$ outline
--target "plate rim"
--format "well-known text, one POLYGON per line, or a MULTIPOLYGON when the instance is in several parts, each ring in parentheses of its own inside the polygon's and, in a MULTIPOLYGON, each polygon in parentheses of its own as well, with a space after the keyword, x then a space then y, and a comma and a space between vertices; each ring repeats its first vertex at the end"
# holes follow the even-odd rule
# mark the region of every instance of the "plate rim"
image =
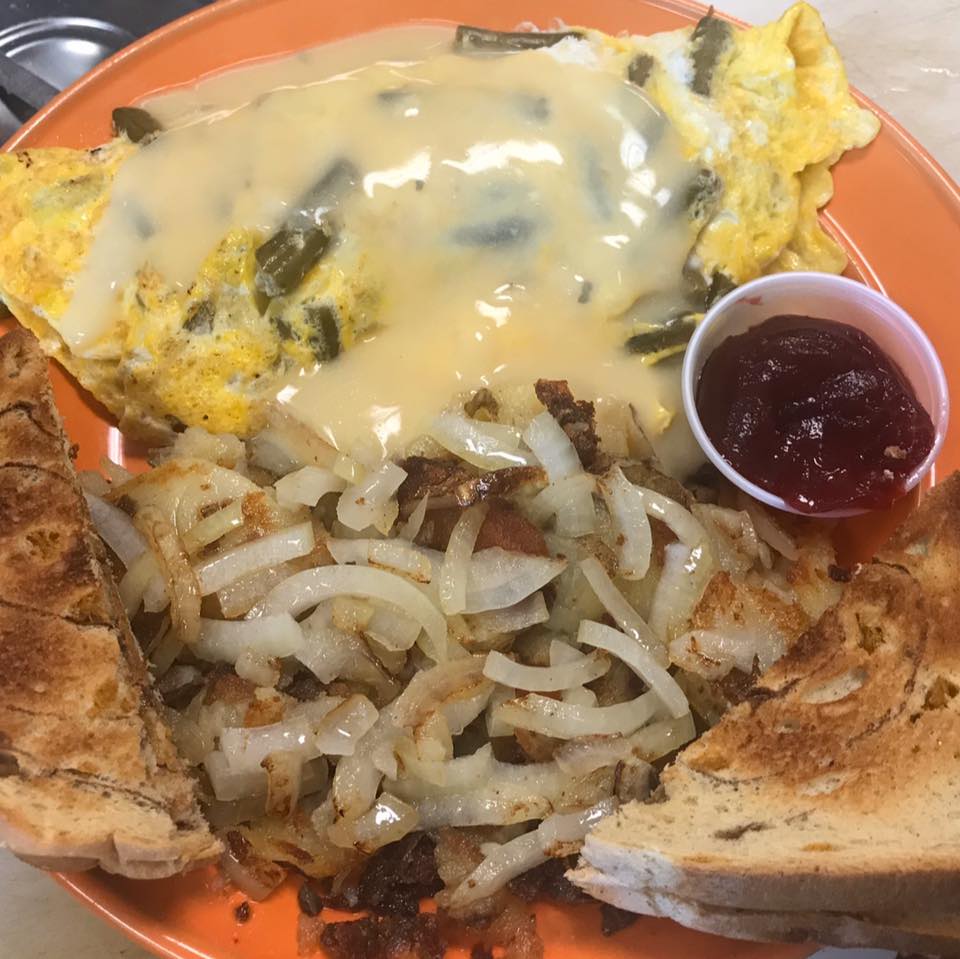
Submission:
MULTIPOLYGON (((43 125, 52 114, 69 108, 72 99, 89 84, 97 82, 103 74, 110 72, 119 64, 139 56, 146 48, 176 33, 190 29, 198 22, 230 14, 236 9, 253 5, 258 0, 216 0, 216 2, 180 17, 145 35, 106 59, 61 92, 46 104, 10 137, 0 148, 1 152, 11 152, 38 127, 43 125)), ((893 116, 856 87, 851 85, 850 90, 856 100, 876 115, 909 148, 906 152, 922 162, 934 176, 949 200, 958 205, 957 213, 960 217, 960 186, 932 154, 893 116)), ((694 0, 642 0, 646 5, 682 15, 703 15, 714 8, 694 0)), ((716 11, 717 16, 738 26, 750 26, 747 21, 716 11)))
MULTIPOLYGON (((184 15, 143 36, 103 61, 48 102, 0 146, 1 152, 11 152, 53 116, 71 108, 74 99, 89 86, 128 61, 135 60, 155 44, 179 33, 192 30, 196 24, 215 20, 256 4, 258 0, 217 0, 211 4, 184 15)), ((97 881, 97 871, 76 873, 51 873, 51 878, 89 911, 121 932, 130 940, 163 959, 224 959, 201 948, 175 940, 168 946, 169 935, 160 921, 129 904, 137 924, 126 921, 111 905, 118 894, 97 881)), ((857 102, 875 114, 896 139, 899 150, 932 181, 942 201, 951 207, 953 214, 960 223, 960 186, 934 156, 893 116, 856 87, 851 86, 851 93, 857 102)), ((698 18, 713 8, 696 0, 640 0, 643 5, 677 14, 686 18, 698 18)), ((845 243, 857 247, 826 209, 821 215, 835 234, 839 234, 845 243)), ((717 10, 717 16, 738 26, 750 26, 749 22, 725 13, 717 10)), ((883 282, 873 274, 869 279, 883 292, 883 282)), ((272 54, 249 61, 269 60, 285 54, 272 54)), ((770 952, 785 945, 770 943, 770 952)), ((162 85, 152 93, 165 89, 162 85)))

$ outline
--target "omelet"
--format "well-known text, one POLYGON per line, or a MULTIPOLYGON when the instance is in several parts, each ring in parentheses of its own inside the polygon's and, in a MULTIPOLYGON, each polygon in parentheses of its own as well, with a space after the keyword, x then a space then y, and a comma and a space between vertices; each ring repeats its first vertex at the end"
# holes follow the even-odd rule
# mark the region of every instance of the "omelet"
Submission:
POLYGON ((696 245, 695 264, 707 278, 722 276, 739 285, 766 272, 801 269, 841 273, 847 264, 844 252, 820 227, 817 211, 833 196, 829 168, 848 150, 866 146, 880 130, 879 119, 852 99, 841 57, 829 39, 819 13, 806 3, 798 3, 772 24, 740 31, 707 18, 694 29, 634 40, 636 47, 656 60, 643 87, 679 130, 688 149, 720 177, 724 185, 722 203, 696 245))
MULTIPOLYGON (((378 236, 375 224, 354 234, 340 222, 333 202, 256 204, 244 191, 266 154, 238 140, 215 196, 185 194, 207 231, 220 224, 184 274, 150 244, 165 211, 142 212, 123 179, 134 160, 145 169, 161 155, 164 133, 135 143, 123 134, 97 150, 39 149, 0 157, 0 296, 17 318, 39 336, 44 347, 119 418, 122 429, 160 443, 187 425, 248 437, 262 428, 277 391, 300 372, 323 367, 375 334, 398 296, 417 294, 396 264, 419 256, 417 280, 456 292, 461 261, 437 259, 435 271, 422 266, 433 252, 413 224, 402 243, 378 236), (143 250, 128 272, 104 273, 103 237, 109 220, 123 215, 131 241, 111 249, 121 259, 143 250), (269 259, 277 249, 284 269, 296 275, 277 285, 269 259), (358 243, 356 237, 377 237, 376 251, 358 243), (90 298, 89 288, 99 281, 101 294, 90 298)), ((469 201, 452 190, 435 217, 448 244, 479 263, 491 255, 509 277, 490 302, 478 300, 478 310, 495 325, 503 302, 520 302, 527 270, 553 268, 576 302, 617 317, 633 317, 631 302, 659 312, 666 330, 687 329, 718 294, 764 273, 798 268, 842 272, 846 255, 819 225, 818 212, 833 192, 829 168, 846 150, 867 145, 879 129, 878 119, 853 101, 839 56, 814 9, 801 2, 769 26, 738 30, 711 16, 689 28, 659 35, 611 37, 585 28, 534 54, 603 71, 614 80, 611 109, 628 132, 619 148, 682 153, 683 161, 663 164, 675 178, 655 189, 633 171, 637 201, 609 210, 609 162, 591 153, 590 130, 579 153, 583 200, 595 217, 620 217, 630 229, 655 220, 669 236, 663 261, 676 275, 677 292, 650 268, 634 290, 619 291, 568 266, 571 237, 556 239, 561 209, 544 209, 535 184, 519 182, 487 143, 478 142, 455 167, 482 180, 482 190, 469 201), (637 105, 622 106, 617 88, 628 88, 651 107, 647 117, 637 105), (667 134, 645 123, 654 114, 666 119, 667 134), (682 229, 671 228, 670 211, 684 218, 682 229), (526 259, 518 251, 539 243, 526 259)), ((391 202, 403 190, 430 198, 430 152, 421 150, 400 165, 368 175, 337 160, 355 194, 381 197, 377 215, 392 216, 391 202)), ((540 169, 559 162, 535 131, 558 119, 548 97, 520 93, 506 101, 522 138, 505 140, 510 162, 540 169)), ((395 124, 418 118, 417 91, 408 84, 380 90, 377 108, 395 124)), ((245 108, 274 111, 274 136, 284 137, 286 102, 266 90, 245 108)), ((619 256, 632 236, 611 228, 596 238, 619 256)), ((316 128, 348 128, 352 117, 333 113, 316 128)), ((196 117, 185 118, 202 153, 196 117)), ((625 329, 621 341, 637 344, 636 328, 625 329)), ((455 63, 447 77, 452 88, 459 83, 455 63)), ((442 315, 443 300, 433 298, 431 310, 442 315)))

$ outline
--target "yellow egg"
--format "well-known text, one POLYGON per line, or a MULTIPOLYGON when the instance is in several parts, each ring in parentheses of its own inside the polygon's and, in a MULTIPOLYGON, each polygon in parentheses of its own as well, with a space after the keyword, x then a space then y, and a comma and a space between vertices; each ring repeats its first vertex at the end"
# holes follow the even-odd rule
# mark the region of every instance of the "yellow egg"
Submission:
MULTIPOLYGON (((397 252, 386 241, 376 249, 353 250, 348 243, 315 264, 290 293, 269 299, 257 289, 255 252, 268 237, 257 230, 225 226, 223 237, 205 256, 191 283, 177 283, 144 261, 117 297, 117 309, 99 354, 78 355, 57 332, 94 241, 95 228, 109 207, 117 171, 140 147, 121 137, 96 150, 45 149, 0 156, 0 295, 15 315, 41 338, 43 346, 119 417, 124 428, 158 441, 185 425, 248 436, 261 428, 278 384, 293 371, 331 361, 374 331, 396 292, 385 280, 397 252)), ((820 226, 817 213, 833 192, 829 167, 848 149, 866 144, 878 132, 878 120, 851 99, 842 63, 815 10, 801 2, 768 26, 737 31, 709 18, 698 26, 649 37, 612 37, 593 31, 557 52, 637 85, 677 130, 687 157, 703 170, 704 202, 690 229, 689 275, 705 289, 686 308, 695 318, 715 292, 771 271, 805 269, 842 272, 847 258, 820 226)), ((654 361, 684 348, 681 343, 647 358, 654 361)), ((552 265, 551 248, 540 249, 543 269, 552 265)), ((667 425, 675 411, 663 408, 660 420, 667 425)))

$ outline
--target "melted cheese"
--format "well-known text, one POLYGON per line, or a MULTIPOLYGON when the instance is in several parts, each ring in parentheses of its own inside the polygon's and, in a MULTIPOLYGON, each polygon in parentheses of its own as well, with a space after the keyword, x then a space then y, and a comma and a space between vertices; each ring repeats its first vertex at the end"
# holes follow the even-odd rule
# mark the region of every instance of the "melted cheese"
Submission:
MULTIPOLYGON (((338 237, 324 257, 323 270, 360 279, 365 294, 338 306, 346 350, 335 359, 292 373, 277 391, 281 403, 335 446, 350 451, 376 443, 390 453, 420 434, 454 396, 476 388, 562 377, 583 398, 613 397, 633 403, 647 432, 660 435, 680 408, 676 370, 649 366, 623 348, 636 324, 659 323, 683 303, 680 273, 696 236, 684 199, 698 169, 683 157, 679 141, 649 100, 615 74, 534 51, 504 56, 463 56, 449 52, 450 32, 437 28, 400 28, 369 35, 212 78, 144 104, 168 127, 165 133, 134 154, 121 168, 59 331, 73 352, 92 359, 115 356, 116 298, 146 263, 176 289, 189 289, 209 251, 232 229, 255 230, 265 238, 281 226, 324 173, 346 160, 357 171, 356 184, 324 212, 338 237)), ((668 464, 682 471, 699 458, 684 423, 668 430, 668 464)))

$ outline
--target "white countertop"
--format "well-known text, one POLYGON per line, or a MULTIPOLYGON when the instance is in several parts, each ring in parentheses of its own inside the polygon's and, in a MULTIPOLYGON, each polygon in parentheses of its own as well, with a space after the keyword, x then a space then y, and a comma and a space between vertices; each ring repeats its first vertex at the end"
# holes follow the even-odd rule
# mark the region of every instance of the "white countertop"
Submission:
MULTIPOLYGON (((954 179, 960 180, 960 127, 956 106, 960 99, 960 0, 913 0, 908 14, 902 4, 888 0, 820 0, 818 5, 848 67, 851 81, 895 117, 932 153, 954 179)), ((0 852, 0 952, 7 959, 148 959, 148 954, 96 919, 43 874, 0 852)), ((763 22, 774 18, 789 5, 785 0, 717 0, 718 7, 749 22, 763 22)), ((875 951, 824 950, 823 959, 879 959, 892 954, 875 951)))

